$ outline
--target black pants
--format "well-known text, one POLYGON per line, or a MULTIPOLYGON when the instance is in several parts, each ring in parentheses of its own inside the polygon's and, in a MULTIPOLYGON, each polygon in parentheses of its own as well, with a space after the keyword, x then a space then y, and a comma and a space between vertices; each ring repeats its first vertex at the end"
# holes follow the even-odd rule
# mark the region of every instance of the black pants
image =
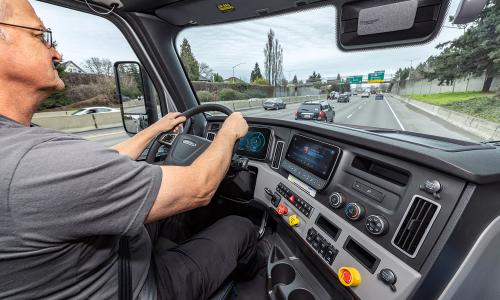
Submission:
POLYGON ((235 269, 243 269, 252 263, 256 249, 257 237, 256 226, 248 219, 237 216, 231 216, 221 219, 202 231, 191 237, 182 224, 186 224, 185 215, 181 215, 167 219, 159 225, 156 241, 164 237, 180 244, 167 250, 157 247, 153 254, 153 264, 159 299, 181 299, 185 300, 196 299, 205 299, 211 296, 235 269))

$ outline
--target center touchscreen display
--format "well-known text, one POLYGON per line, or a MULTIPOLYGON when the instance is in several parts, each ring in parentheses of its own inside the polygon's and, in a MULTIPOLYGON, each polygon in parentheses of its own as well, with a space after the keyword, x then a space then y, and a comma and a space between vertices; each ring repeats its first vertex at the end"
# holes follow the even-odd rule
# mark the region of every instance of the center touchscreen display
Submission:
POLYGON ((327 180, 336 161, 339 154, 339 150, 337 147, 317 141, 301 136, 295 135, 292 139, 286 155, 286 159, 291 162, 319 177, 322 179, 327 180))

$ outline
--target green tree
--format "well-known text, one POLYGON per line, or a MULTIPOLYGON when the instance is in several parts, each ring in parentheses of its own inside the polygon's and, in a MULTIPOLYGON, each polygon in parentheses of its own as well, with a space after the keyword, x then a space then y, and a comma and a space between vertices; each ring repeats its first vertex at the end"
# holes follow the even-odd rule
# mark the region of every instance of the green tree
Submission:
POLYGON ((268 85, 268 81, 265 79, 261 77, 259 77, 250 83, 253 83, 251 84, 258 85, 268 85))
POLYGON ((254 69, 252 71, 250 77, 250 82, 254 82, 255 80, 259 78, 263 78, 262 74, 261 73, 260 68, 258 64, 259 63, 255 63, 254 69))
POLYGON ((294 75, 292 82, 293 84, 297 85, 298 83, 297 75, 294 75))
POLYGON ((192 52, 191 47, 187 39, 185 38, 184 38, 181 44, 181 54, 180 54, 182 62, 188 74, 189 79, 192 81, 198 80, 200 75, 199 70, 200 72, 200 67, 198 62, 194 56, 192 52))
POLYGON ((437 48, 442 50, 441 54, 429 58, 428 62, 429 70, 425 75, 429 80, 436 79, 443 83, 448 83, 452 82, 458 78, 470 75, 481 76, 484 74, 485 78, 482 89, 483 92, 489 92, 494 77, 500 70, 500 25, 500 0, 490 0, 478 19, 472 26, 468 28, 462 36, 450 42, 438 45, 437 48))
MULTIPOLYGON (((71 100, 68 98, 67 94, 68 90, 68 86, 65 81, 65 87, 63 91, 57 92, 53 94, 48 98, 43 101, 38 109, 41 110, 61 107, 64 106, 71 104, 71 100)), ((60 64, 58 65, 57 65, 56 69, 60 78, 64 81, 65 74, 64 67, 60 64)))
POLYGON ((216 82, 222 82, 224 81, 223 77, 219 74, 218 73, 214 73, 213 76, 213 81, 216 82))
POLYGON ((264 49, 264 53, 265 59, 264 61, 266 77, 268 80, 270 85, 274 86, 278 85, 283 77, 283 49, 279 41, 275 36, 274 30, 270 29, 267 38, 267 42, 264 49))

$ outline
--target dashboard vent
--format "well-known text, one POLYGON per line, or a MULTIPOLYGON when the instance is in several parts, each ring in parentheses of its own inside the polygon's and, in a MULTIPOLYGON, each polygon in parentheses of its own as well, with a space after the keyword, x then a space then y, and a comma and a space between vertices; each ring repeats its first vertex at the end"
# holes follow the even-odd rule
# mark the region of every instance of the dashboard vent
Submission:
POLYGON ((395 246, 411 257, 414 258, 417 254, 421 246, 433 223, 436 218, 441 206, 437 203, 419 196, 414 196, 411 203, 404 216, 402 221, 397 230, 392 242, 394 246, 395 246))
POLYGON ((215 139, 216 133, 212 132, 208 132, 207 135, 207 137, 206 138, 211 141, 213 141, 215 139))
POLYGON ((272 161, 271 166, 273 169, 279 169, 281 159, 285 143, 281 141, 277 141, 275 149, 274 154, 272 161))

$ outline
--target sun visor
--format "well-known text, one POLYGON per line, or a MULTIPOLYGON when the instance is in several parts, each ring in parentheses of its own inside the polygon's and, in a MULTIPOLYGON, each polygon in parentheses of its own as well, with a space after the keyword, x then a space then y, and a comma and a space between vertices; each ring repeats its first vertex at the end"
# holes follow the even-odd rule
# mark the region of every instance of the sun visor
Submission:
POLYGON ((402 1, 382 0, 367 0, 365 1, 346 2, 340 8, 340 14, 338 28, 338 43, 340 48, 344 50, 355 50, 375 48, 390 47, 400 45, 407 45, 423 43, 433 39, 439 30, 443 20, 445 18, 449 0, 406 0, 402 1))

